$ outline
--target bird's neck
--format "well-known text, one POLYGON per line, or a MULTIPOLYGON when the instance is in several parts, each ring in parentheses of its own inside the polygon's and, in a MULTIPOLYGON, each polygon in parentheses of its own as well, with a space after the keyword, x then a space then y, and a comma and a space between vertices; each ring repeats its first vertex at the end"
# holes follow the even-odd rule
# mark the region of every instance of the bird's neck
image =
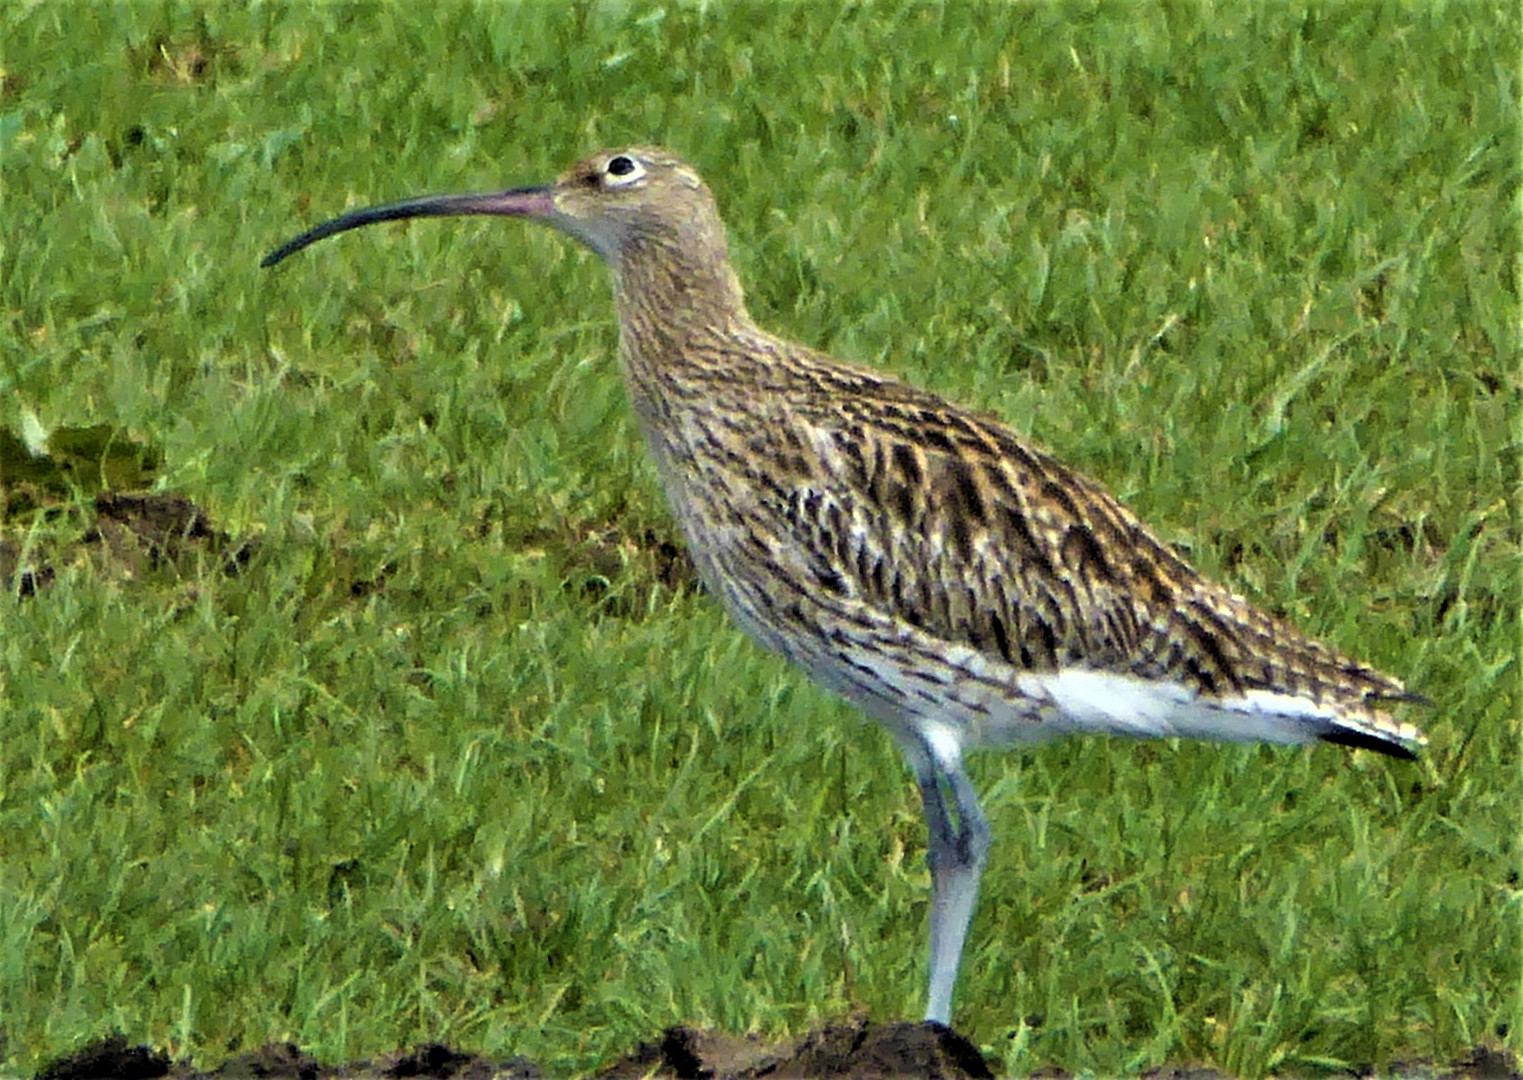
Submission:
POLYGON ((732 351, 724 345, 754 332, 740 283, 722 249, 653 245, 649 250, 636 247, 623 253, 613 267, 626 375, 636 393, 659 393, 679 388, 672 384, 710 376, 719 354, 732 351))

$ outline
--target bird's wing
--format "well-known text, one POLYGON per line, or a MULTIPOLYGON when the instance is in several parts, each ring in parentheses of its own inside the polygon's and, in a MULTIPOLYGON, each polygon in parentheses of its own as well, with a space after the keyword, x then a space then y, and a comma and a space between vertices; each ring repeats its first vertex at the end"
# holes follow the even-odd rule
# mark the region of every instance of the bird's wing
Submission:
POLYGON ((1379 698, 1408 698, 1400 682, 1317 644, 1196 573, 1102 488, 1005 429, 907 385, 875 378, 877 392, 829 394, 832 404, 791 411, 772 420, 776 437, 805 449, 815 471, 773 495, 792 541, 809 561, 814 580, 841 593, 839 598, 1032 673, 1077 668, 1181 685, 1207 698, 1239 698, 1257 691, 1300 697, 1366 716, 1379 698))

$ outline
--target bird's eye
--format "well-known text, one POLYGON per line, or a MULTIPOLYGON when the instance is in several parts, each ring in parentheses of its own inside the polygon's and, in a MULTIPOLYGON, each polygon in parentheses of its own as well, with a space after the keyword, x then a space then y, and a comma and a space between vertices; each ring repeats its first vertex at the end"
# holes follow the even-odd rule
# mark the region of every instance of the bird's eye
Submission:
POLYGON ((609 186, 620 186, 632 183, 644 176, 645 170, 635 158, 621 154, 613 157, 609 160, 605 168, 605 183, 609 186))

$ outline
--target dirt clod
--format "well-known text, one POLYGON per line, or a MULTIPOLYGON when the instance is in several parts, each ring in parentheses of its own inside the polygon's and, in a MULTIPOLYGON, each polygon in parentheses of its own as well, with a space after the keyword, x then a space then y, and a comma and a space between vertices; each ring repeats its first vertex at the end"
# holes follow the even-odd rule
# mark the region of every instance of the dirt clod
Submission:
POLYGON ((633 1080, 639 1076, 675 1080, 746 1080, 763 1077, 785 1080, 832 1077, 872 1078, 909 1077, 946 1080, 992 1076, 978 1049, 962 1036, 939 1024, 900 1022, 881 1024, 857 1018, 831 1025, 789 1043, 768 1043, 755 1037, 740 1038, 679 1027, 666 1030, 658 1042, 643 1044, 627 1057, 598 1073, 598 1080, 633 1080))
POLYGON ((399 1058, 385 1070, 386 1077, 425 1077, 434 1080, 540 1080, 540 1071, 524 1058, 515 1058, 503 1063, 495 1064, 483 1058, 454 1051, 442 1044, 430 1043, 419 1047, 414 1051, 399 1058))
POLYGON ((221 1080, 260 1080, 265 1077, 274 1080, 316 1080, 325 1074, 314 1058, 301 1052, 294 1044, 269 1044, 258 1049, 230 1059, 208 1075, 217 1077, 221 1080))
POLYGON ((226 533, 214 529, 203 511, 188 499, 173 494, 131 494, 103 492, 95 498, 96 526, 82 538, 86 543, 101 542, 120 558, 131 558, 126 549, 136 547, 152 568, 177 562, 195 547, 200 546, 225 557, 227 572, 234 573, 251 557, 251 544, 234 544, 226 533))
POLYGON ((129 1047, 124 1036, 117 1034, 90 1045, 74 1054, 53 1063, 38 1074, 38 1080, 152 1080, 170 1073, 171 1065, 168 1057, 145 1046, 129 1047))

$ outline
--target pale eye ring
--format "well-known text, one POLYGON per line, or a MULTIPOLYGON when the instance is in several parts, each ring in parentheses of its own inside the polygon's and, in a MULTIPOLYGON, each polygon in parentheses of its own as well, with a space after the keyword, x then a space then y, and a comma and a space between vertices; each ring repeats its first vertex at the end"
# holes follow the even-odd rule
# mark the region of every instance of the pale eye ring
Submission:
POLYGON ((605 185, 610 187, 627 185, 641 179, 645 174, 645 170, 638 160, 626 154, 619 154, 610 159, 604 169, 605 185))

